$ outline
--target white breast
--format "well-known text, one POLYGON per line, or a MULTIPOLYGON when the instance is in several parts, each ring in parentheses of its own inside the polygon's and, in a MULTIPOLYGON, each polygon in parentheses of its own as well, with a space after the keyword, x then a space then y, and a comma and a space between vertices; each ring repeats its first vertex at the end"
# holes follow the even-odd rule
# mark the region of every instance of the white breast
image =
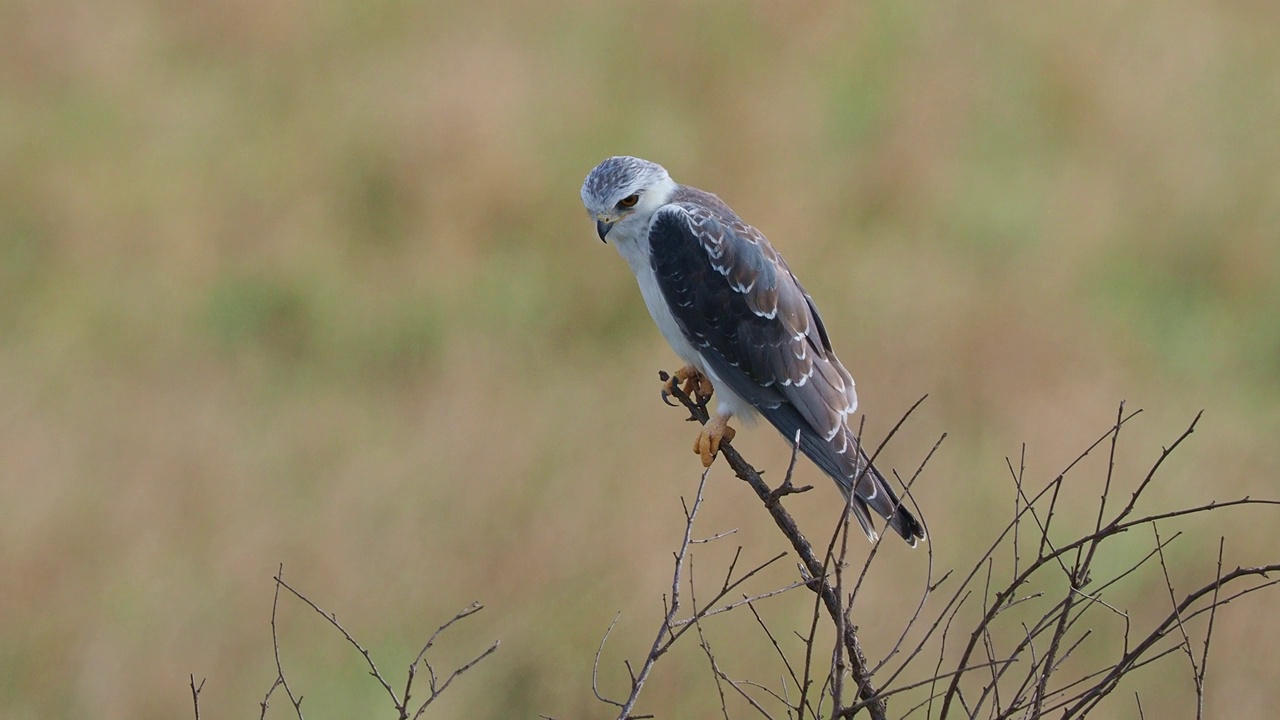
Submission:
POLYGON ((607 237, 628 264, 635 276, 647 309, 664 337, 677 355, 711 379, 714 386, 719 414, 732 414, 748 420, 754 416, 755 410, 748 402, 729 391, 727 386, 713 371, 708 368, 701 355, 685 337, 663 296, 651 263, 647 224, 642 226, 642 232, 634 232, 635 226, 621 223, 607 237))
POLYGON ((619 232, 630 228, 617 227, 609 236, 610 241, 626 261, 635 276, 647 309, 670 346, 684 361, 704 371, 702 358, 685 337, 671 312, 658 284, 650 259, 650 250, 647 236, 635 237, 619 232))

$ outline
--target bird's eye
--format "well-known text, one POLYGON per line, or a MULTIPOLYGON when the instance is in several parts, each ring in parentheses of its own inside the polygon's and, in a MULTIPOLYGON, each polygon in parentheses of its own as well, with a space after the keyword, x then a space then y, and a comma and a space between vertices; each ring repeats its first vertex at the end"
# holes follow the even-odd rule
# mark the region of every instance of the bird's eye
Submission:
POLYGON ((617 203, 620 208, 633 208, 637 203, 639 198, 639 194, 632 194, 622 199, 617 203))

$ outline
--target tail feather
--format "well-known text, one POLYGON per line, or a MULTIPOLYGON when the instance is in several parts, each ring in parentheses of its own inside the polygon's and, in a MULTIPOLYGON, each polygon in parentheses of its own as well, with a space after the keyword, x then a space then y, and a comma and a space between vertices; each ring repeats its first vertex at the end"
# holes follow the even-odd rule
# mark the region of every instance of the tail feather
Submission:
POLYGON ((904 505, 883 475, 872 465, 866 455, 860 452, 863 463, 859 470, 861 475, 855 496, 887 521, 888 525, 914 548, 919 541, 927 540, 927 535, 922 525, 904 505), (866 468, 865 474, 861 469, 866 468))
POLYGON ((870 459, 860 447, 848 448, 846 452, 856 452, 855 472, 850 476, 846 476, 840 465, 848 463, 848 459, 837 453, 832 445, 812 431, 794 407, 784 404, 774 408, 761 408, 762 414, 789 440, 794 441, 796 432, 800 431, 800 450, 836 482, 846 500, 851 502, 852 513, 869 540, 874 542, 878 536, 873 523, 872 512, 886 520, 887 525, 913 547, 927 538, 923 525, 902 503, 884 476, 870 463, 870 459), (857 479, 856 490, 852 485, 857 479))

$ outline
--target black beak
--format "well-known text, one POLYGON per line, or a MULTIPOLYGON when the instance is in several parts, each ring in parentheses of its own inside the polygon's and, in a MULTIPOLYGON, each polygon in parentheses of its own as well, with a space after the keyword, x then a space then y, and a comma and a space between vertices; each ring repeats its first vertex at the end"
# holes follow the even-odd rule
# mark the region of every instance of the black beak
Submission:
POLYGON ((611 228, 611 224, 603 221, 598 220, 596 224, 597 232, 602 242, 606 242, 606 236, 611 228))

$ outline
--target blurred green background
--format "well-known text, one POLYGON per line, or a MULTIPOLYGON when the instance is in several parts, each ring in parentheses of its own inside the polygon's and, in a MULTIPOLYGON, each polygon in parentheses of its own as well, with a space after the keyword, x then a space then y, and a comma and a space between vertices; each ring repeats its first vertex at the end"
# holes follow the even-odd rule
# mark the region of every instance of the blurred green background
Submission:
MULTIPOLYGON (((0 7, 0 717, 190 717, 188 672, 205 679, 203 717, 253 717, 275 673, 268 622, 275 569, 344 622, 395 679, 433 629, 472 599, 488 606, 440 643, 442 666, 504 642, 434 707, 435 717, 606 717, 589 689, 595 644, 618 610, 600 681, 617 695, 656 628, 688 497, 698 478, 690 425, 658 402, 656 370, 675 366, 616 251, 598 241, 577 197, 583 175, 604 156, 632 153, 663 163, 678 180, 715 191, 773 240, 821 306, 838 351, 858 380, 868 440, 877 443, 915 398, 931 395, 880 461, 909 473, 943 430, 951 435, 917 487, 940 568, 969 565, 1013 507, 1005 459, 1027 444, 1028 478, 1045 483, 1112 422, 1120 399, 1145 409, 1122 443, 1119 481, 1126 489, 1202 407, 1206 418, 1151 491, 1152 510, 1280 492, 1280 4, 1257 1, 1131 3, 723 2, 201 2, 18 0, 0 7)), ((281 599, 280 640, 285 667, 313 717, 373 717, 390 709, 356 654, 304 606, 281 599)), ((1243 599, 1217 620, 1206 716, 1262 717, 1280 702, 1275 596, 1243 599)), ((1183 523, 1173 574, 1186 588, 1210 578, 1218 534, 1227 533, 1227 564, 1275 562, 1280 536, 1274 514, 1244 509, 1183 523)), ((741 530, 696 566, 711 580, 739 542, 752 563, 785 548, 753 496, 717 465, 700 531, 741 530)), ((926 555, 887 545, 858 615, 871 656, 886 652, 922 584, 926 555)), ((665 717, 708 717, 719 707, 703 657, 693 642, 660 664, 640 709, 665 717)), ((1138 716, 1131 691, 1142 690, 1146 717, 1190 717, 1190 670, 1173 656, 1120 690, 1110 717, 1138 716)), ((783 671, 744 615, 712 626, 726 671, 768 683, 783 671)), ((799 472, 818 489, 792 501, 801 523, 823 536, 837 515, 836 492, 806 463, 799 472)), ((1092 458, 1069 480, 1063 522, 1090 524, 1106 458, 1092 458)), ((734 444, 779 480, 788 450, 770 429, 756 426, 734 444)), ((1164 587, 1154 580, 1113 596, 1141 624, 1168 612, 1164 587)), ((782 632, 804 625, 810 601, 795 594, 763 605, 782 632)), ((794 577, 788 559, 754 591, 794 577)))

